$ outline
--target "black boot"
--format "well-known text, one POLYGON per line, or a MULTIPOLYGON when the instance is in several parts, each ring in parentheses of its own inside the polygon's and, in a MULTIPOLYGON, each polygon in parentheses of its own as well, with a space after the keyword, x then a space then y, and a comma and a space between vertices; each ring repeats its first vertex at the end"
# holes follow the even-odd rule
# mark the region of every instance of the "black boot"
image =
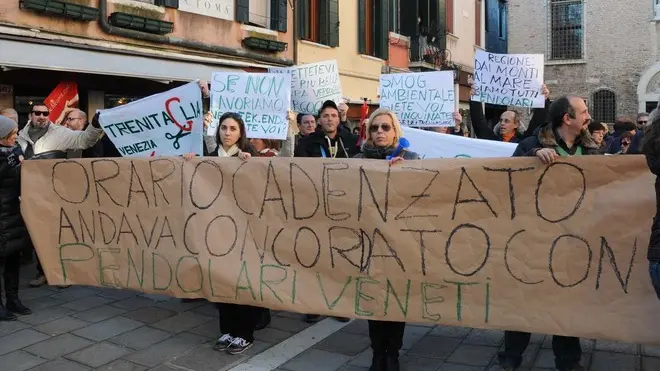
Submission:
POLYGON ((255 331, 257 331, 265 329, 271 322, 271 314, 269 309, 265 308, 260 308, 259 311, 257 320, 255 324, 255 331))
POLYGON ((386 366, 385 370, 388 371, 399 371, 400 369, 400 364, 398 354, 398 352, 397 352, 393 354, 388 353, 386 360, 386 366))
POLYGON ((20 262, 17 258, 14 264, 7 264, 5 267, 5 273, 4 275, 6 295, 6 310, 22 315, 27 315, 33 313, 30 309, 23 305, 18 296, 20 275, 19 277, 20 262))
POLYGON ((0 321, 13 321, 17 319, 17 316, 13 313, 7 309, 0 303, 0 321))
POLYGON ((387 371, 387 358, 386 354, 382 353, 374 353, 372 360, 372 364, 370 368, 369 367, 369 371, 387 371))

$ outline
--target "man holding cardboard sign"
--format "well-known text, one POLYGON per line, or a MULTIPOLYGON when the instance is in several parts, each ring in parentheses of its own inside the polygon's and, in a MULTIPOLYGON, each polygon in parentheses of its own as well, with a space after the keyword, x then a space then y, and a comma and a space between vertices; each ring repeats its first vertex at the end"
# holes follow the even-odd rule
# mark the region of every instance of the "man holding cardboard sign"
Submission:
MULTIPOLYGON (((554 162, 558 157, 567 156, 592 155, 600 154, 597 146, 589 134, 588 128, 591 118, 584 100, 576 96, 564 96, 552 103, 549 109, 549 117, 550 123, 542 127, 537 135, 527 138, 520 143, 512 156, 535 156, 547 164, 554 162)), ((580 363, 582 353, 579 338, 554 335, 552 345, 555 356, 555 366, 558 371, 580 371, 584 370, 580 363)), ((505 331, 505 350, 499 354, 499 365, 493 370, 512 371, 517 369, 522 363, 522 355, 529 343, 531 334, 527 332, 511 331, 505 331)))

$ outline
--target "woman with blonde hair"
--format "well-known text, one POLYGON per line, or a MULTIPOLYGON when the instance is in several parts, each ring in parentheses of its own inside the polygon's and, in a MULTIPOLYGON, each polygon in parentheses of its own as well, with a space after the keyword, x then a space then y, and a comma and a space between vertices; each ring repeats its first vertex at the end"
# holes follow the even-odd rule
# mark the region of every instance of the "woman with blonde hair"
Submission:
MULTIPOLYGON (((394 112, 385 108, 381 108, 373 112, 366 124, 366 139, 362 145, 363 154, 359 154, 353 158, 377 159, 388 160, 393 164, 407 160, 415 160, 420 158, 417 153, 404 149, 395 153, 403 134, 399 120, 394 112)), ((405 328, 405 322, 394 322, 369 320, 369 333, 373 355, 370 371, 396 371, 400 370, 399 359, 399 351, 402 347, 405 328)))

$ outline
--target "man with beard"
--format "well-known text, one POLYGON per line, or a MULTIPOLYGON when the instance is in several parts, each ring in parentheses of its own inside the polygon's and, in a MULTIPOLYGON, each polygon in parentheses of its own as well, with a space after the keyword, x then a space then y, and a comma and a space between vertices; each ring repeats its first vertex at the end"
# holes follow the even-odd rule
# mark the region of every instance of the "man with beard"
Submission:
MULTIPOLYGON (((50 121, 48 117, 50 113, 48 107, 42 103, 38 103, 33 105, 28 124, 18 133, 17 141, 23 152, 26 160, 37 156, 40 158, 58 157, 65 158, 68 150, 84 150, 94 146, 103 135, 103 130, 100 126, 98 120, 98 113, 94 118, 91 124, 83 131, 74 131, 66 127, 54 124, 50 121)), ((30 282, 30 286, 37 287, 47 283, 43 270, 38 261, 37 267, 38 273, 36 279, 30 282)))
MULTIPOLYGON (((560 98, 550 105, 548 118, 550 122, 538 130, 538 134, 523 140, 519 144, 514 152, 513 156, 534 156, 547 164, 554 162, 558 157, 601 154, 599 149, 589 133, 588 128, 591 118, 587 106, 582 98, 569 95, 560 98)), ((558 371, 584 371, 580 363, 582 353, 579 338, 573 337, 553 335, 552 345, 555 357, 555 366, 558 371)), ((505 350, 499 354, 499 364, 490 370, 511 371, 516 370, 522 364, 522 356, 530 340, 530 333, 515 331, 505 331, 505 350)))

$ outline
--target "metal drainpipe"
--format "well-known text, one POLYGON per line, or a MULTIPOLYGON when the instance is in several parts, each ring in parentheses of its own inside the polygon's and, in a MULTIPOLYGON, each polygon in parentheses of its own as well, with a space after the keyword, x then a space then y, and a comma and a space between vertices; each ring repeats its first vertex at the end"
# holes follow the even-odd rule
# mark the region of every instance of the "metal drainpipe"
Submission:
POLYGON ((107 0, 98 0, 98 6, 100 14, 99 23, 101 28, 105 33, 113 35, 145 41, 161 44, 165 44, 215 53, 236 57, 244 58, 271 64, 290 66, 294 65, 294 61, 289 59, 273 57, 243 50, 208 44, 166 36, 157 35, 116 27, 109 24, 107 17, 107 0))

